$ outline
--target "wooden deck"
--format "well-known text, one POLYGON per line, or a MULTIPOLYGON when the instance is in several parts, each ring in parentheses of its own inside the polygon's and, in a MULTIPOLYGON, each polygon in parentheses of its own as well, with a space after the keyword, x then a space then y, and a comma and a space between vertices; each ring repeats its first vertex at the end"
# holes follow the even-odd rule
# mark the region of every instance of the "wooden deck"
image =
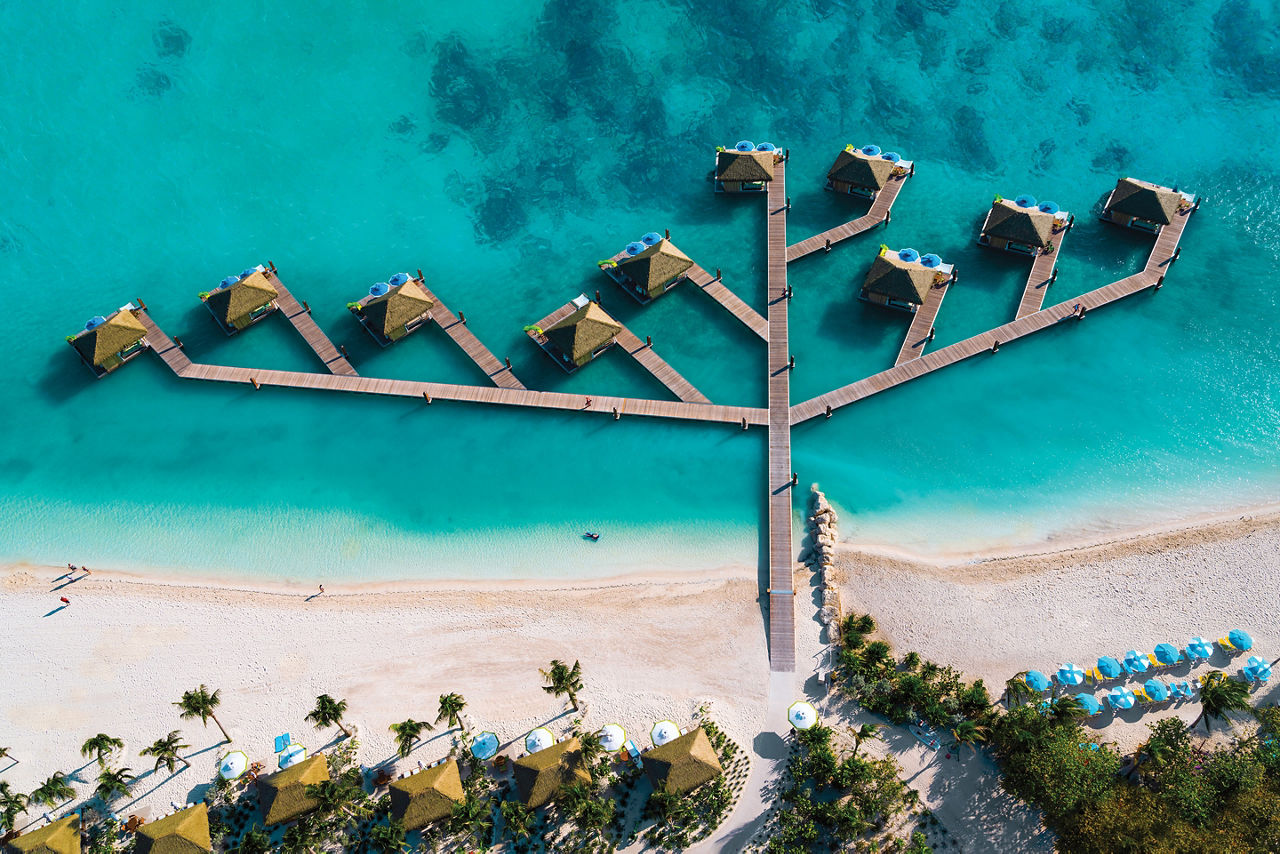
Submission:
POLYGON ((273 270, 266 270, 265 274, 279 294, 276 300, 279 309, 329 370, 334 374, 345 376, 357 376, 356 372, 347 360, 314 321, 310 313, 291 293, 273 270))
POLYGON ((791 409, 791 424, 798 424, 844 406, 982 353, 991 352, 997 342, 1001 345, 1064 322, 1074 322, 1073 307, 1077 303, 1088 312, 1157 285, 1171 261, 1190 215, 1189 211, 1178 214, 1173 223, 1163 228, 1142 271, 1082 295, 1070 305, 1066 303, 1036 312, 916 359, 911 359, 887 370, 798 404, 791 409))
POLYGON ((924 304, 916 309, 894 365, 900 365, 909 360, 921 357, 929 340, 929 334, 932 329, 946 293, 951 285, 950 281, 942 285, 931 288, 924 304))
POLYGON ((502 388, 524 390, 525 386, 516 378, 509 367, 503 362, 497 359, 454 313, 426 286, 424 281, 418 281, 434 304, 430 311, 431 317, 487 376, 496 385, 502 388))
POLYGON ((707 404, 712 403, 686 379, 654 352, 653 348, 642 341, 624 325, 621 332, 614 338, 625 351, 681 400, 688 403, 707 404))
POLYGON ((1061 230, 1054 233, 1049 239, 1054 251, 1037 255, 1031 269, 1015 318, 1023 318, 1041 310, 1047 290, 1053 280, 1053 273, 1064 239, 1071 226, 1064 226, 1061 230))
POLYGON ((736 318, 764 340, 769 341, 768 321, 734 293, 712 274, 696 264, 689 272, 689 281, 727 310, 736 318))
POLYGON ((767 494, 769 523, 769 650, 771 671, 795 672, 795 610, 792 499, 793 493, 790 440, 788 300, 783 294, 787 286, 786 206, 785 165, 785 161, 777 163, 767 191, 768 303, 768 472, 767 494))
POLYGON ((791 262, 820 251, 824 251, 828 240, 833 245, 865 232, 883 223, 888 215, 895 200, 909 176, 905 175, 890 179, 884 188, 880 190, 867 213, 861 217, 821 233, 786 248, 786 261, 791 262))

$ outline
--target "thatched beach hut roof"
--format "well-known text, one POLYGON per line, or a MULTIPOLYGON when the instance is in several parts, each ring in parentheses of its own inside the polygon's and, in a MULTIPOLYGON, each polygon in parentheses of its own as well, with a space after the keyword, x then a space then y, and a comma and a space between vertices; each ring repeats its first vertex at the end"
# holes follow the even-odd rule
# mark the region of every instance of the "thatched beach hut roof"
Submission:
POLYGON ((203 802, 153 822, 139 826, 135 846, 135 854, 206 854, 212 850, 207 807, 203 802))
POLYGON ((1172 190, 1151 183, 1129 178, 1121 178, 1106 205, 1110 210, 1141 219, 1161 224, 1170 224, 1179 207, 1184 200, 1182 195, 1172 190))
POLYGON ((392 816, 408 830, 419 829, 434 821, 447 817, 451 812, 454 804, 464 801, 465 797, 458 765, 456 761, 447 761, 441 764, 390 783, 391 809, 392 816))
POLYGON ((544 335, 576 364, 581 366, 587 363, 595 351, 609 342, 622 330, 622 326, 595 303, 588 303, 544 331, 544 335))
POLYGON ((591 783, 591 777, 578 738, 571 738, 517 760, 513 766, 515 782, 520 799, 531 808, 541 807, 553 800, 563 787, 576 782, 591 783))
POLYGON ((318 805, 315 800, 306 795, 306 787, 329 780, 330 775, 326 757, 322 754, 317 753, 298 763, 276 773, 259 779, 259 799, 265 816, 264 823, 269 825, 291 821, 313 810, 318 805))
POLYGON ((80 819, 77 814, 71 814, 36 830, 25 833, 11 840, 6 847, 7 854, 81 854, 80 819))
POLYGON ((935 272, 919 263, 903 261, 896 253, 886 252, 877 257, 862 286, 866 291, 888 297, 899 301, 923 304, 933 283, 935 272))
POLYGON ((227 325, 232 326, 236 320, 247 316, 277 298, 278 293, 262 271, 256 272, 225 288, 220 288, 208 294, 205 301, 215 315, 227 325))
POLYGON ((1042 248, 1049 246, 1054 225, 1055 215, 1041 211, 1035 207, 1021 207, 1011 200, 1003 199, 994 203, 984 226, 984 233, 991 237, 1042 248))
POLYGON ((79 333, 71 342, 85 360, 96 366, 102 366, 108 359, 138 342, 146 335, 146 329, 130 310, 122 309, 109 316, 106 321, 93 328, 79 333))
POLYGON ((884 188, 894 168, 894 163, 879 156, 869 156, 857 149, 850 151, 846 149, 841 151, 828 173, 828 180, 844 182, 860 187, 878 190, 884 188))
POLYGON ((693 266, 693 261, 668 240, 663 239, 636 255, 623 258, 617 262, 617 270, 628 276, 642 288, 651 298, 660 295, 667 284, 687 271, 693 266))
POLYGON ((723 774, 723 768, 709 739, 702 727, 699 727, 672 741, 648 751, 643 757, 644 768, 655 790, 675 794, 680 794, 696 788, 723 774))
POLYGON ((363 310, 366 321, 371 327, 385 337, 426 313, 434 306, 434 302, 415 279, 410 279, 400 285, 392 288, 385 294, 369 300, 364 306, 363 310))
POLYGON ((752 151, 748 152, 732 151, 717 151, 715 175, 717 180, 731 182, 753 182, 772 181, 774 173, 774 156, 773 152, 752 151))

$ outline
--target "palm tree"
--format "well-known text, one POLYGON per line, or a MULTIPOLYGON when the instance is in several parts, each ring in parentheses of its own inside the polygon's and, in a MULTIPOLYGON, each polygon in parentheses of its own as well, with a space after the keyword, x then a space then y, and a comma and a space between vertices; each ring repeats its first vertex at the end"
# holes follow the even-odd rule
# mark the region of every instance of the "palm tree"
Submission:
POLYGON ((447 829, 450 834, 468 833, 478 844, 486 847, 493 830, 493 818, 489 802, 481 800, 469 792, 462 802, 455 803, 448 819, 447 829))
POLYGON ((318 830, 313 823, 305 819, 297 822, 286 831, 282 839, 281 850, 287 854, 309 854, 315 850, 319 841, 319 835, 318 830))
POLYGON ((1081 702, 1075 696, 1062 696, 1051 701, 1048 712, 1050 718, 1056 722, 1075 722, 1083 719, 1088 716, 1081 702))
POLYGON ((988 734, 987 728, 977 724, 971 720, 965 719, 956 724, 951 733, 955 742, 954 747, 958 748, 963 745, 969 745, 976 751, 976 745, 986 741, 988 734))
POLYGON ((172 775, 175 771, 175 764, 180 761, 185 769, 190 767, 190 762, 178 755, 178 751, 187 749, 191 746, 181 742, 180 731, 176 730, 170 732, 166 737, 159 739, 150 746, 141 750, 139 755, 145 757, 152 757, 156 759, 154 770, 158 770, 164 764, 172 775))
POLYGON ((14 765, 18 764, 18 760, 11 755, 11 748, 5 747, 0 747, 0 759, 7 759, 14 765))
POLYGON ((180 718, 185 719, 199 717, 206 728, 209 719, 213 720, 222 733, 225 742, 232 742, 231 738, 214 713, 220 702, 220 689, 209 693, 205 685, 201 684, 197 689, 184 692, 180 701, 173 703, 181 709, 180 718))
POLYGON ((600 835, 613 819, 616 808, 614 800, 592 797, 583 802, 575 812, 575 820, 579 827, 590 832, 595 835, 600 835))
POLYGON ((106 768, 105 758, 115 751, 123 748, 124 744, 122 740, 103 733, 99 733, 85 741, 80 750, 82 757, 86 757, 96 753, 96 759, 100 767, 106 768))
POLYGON ((1132 765, 1128 773, 1131 778, 1135 776, 1142 764, 1149 762, 1157 766, 1163 765, 1168 759, 1172 752, 1172 747, 1162 739, 1153 735, 1140 745, 1136 749, 1132 759, 1132 765))
POLYGON ((579 710, 576 698, 578 692, 583 689, 580 663, 576 660, 571 668, 558 659, 553 659, 548 670, 539 670, 547 684, 543 690, 556 696, 567 695, 575 712, 579 710))
POLYGON ((1025 680, 1025 678, 1029 671, 1023 671, 1006 681, 1005 694, 1007 705, 1011 708, 1017 705, 1021 705, 1033 699, 1035 694, 1025 680))
POLYGON ((850 733, 853 738, 855 743, 853 756, 856 756, 861 744, 866 740, 878 739, 881 738, 880 731, 882 726, 874 724, 863 724, 856 728, 850 728, 850 733))
POLYGON ((130 793, 129 784, 136 777, 130 773, 131 769, 123 768, 116 770, 104 767, 98 777, 98 784, 95 790, 95 795, 105 803, 109 803, 116 798, 128 797, 130 793))
POLYGON ((456 727, 461 728, 460 714, 466 706, 465 699, 459 694, 453 693, 439 695, 439 712, 435 723, 438 724, 443 721, 447 720, 449 727, 456 727))
POLYGON ((254 827, 244 833, 239 842, 232 850, 237 854, 268 854, 271 847, 270 837, 262 828, 254 827))
POLYGON ((505 800, 500 803, 500 811, 507 831, 515 842, 532 838, 535 818, 533 810, 516 800, 505 800))
POLYGON ((336 817, 344 823, 358 818, 367 813, 363 800, 364 796, 362 788, 349 782, 344 777, 337 780, 327 780, 305 787, 306 796, 316 800, 316 815, 336 817))
POLYGON ((596 733, 585 733, 579 736, 580 750, 581 755, 584 762, 589 768, 593 767, 597 759, 605 753, 604 747, 598 734, 596 733))
POLYGON ((27 796, 30 803, 41 804, 51 808, 62 802, 68 801, 75 796, 75 791, 66 781, 65 775, 60 772, 56 772, 27 796))
POLYGON ((408 719, 400 723, 391 724, 388 729, 395 734, 398 747, 397 752, 402 759, 409 756, 421 734, 425 730, 429 730, 433 727, 425 722, 408 719))
POLYGON ((8 782, 0 780, 0 832, 6 833, 12 830, 17 817, 27 809, 28 797, 12 790, 8 782))
POLYGON ((1202 718, 1205 722, 1206 732, 1210 731, 1210 718, 1226 719, 1226 714, 1233 711, 1243 711, 1250 708, 1248 701, 1249 692, 1247 683, 1229 677, 1221 671, 1214 670, 1207 674, 1203 679, 1200 691, 1202 706, 1202 712, 1188 729, 1193 729, 1202 718))
POLYGON ((351 737, 352 733, 343 726, 342 719, 347 709, 347 702, 343 700, 336 700, 327 694, 321 694, 316 699, 316 705, 312 712, 307 715, 305 719, 314 724, 318 730, 327 726, 335 726, 341 730, 345 737, 351 737))
POLYGON ((403 824, 393 818, 386 824, 377 824, 370 829, 368 837, 370 848, 382 854, 393 854, 404 851, 407 847, 405 841, 406 832, 403 824))

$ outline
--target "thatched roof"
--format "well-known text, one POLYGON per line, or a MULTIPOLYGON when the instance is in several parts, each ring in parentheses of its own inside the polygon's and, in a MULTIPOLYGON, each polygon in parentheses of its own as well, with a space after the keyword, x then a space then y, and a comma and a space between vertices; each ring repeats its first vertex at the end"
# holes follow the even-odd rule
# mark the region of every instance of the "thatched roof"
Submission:
POLYGON ((935 271, 922 265, 918 262, 904 262, 893 251, 877 256, 864 282, 864 287, 867 291, 901 301, 923 304, 933 283, 935 271))
POLYGON ((983 230, 989 236, 1042 248, 1049 245, 1055 218, 1053 214, 1043 212, 1034 207, 1025 208, 1017 205, 1012 200, 1002 200, 994 203, 983 230))
POLYGON ((205 301, 220 319, 231 326, 236 319, 244 317, 269 303, 277 297, 278 293, 261 270, 256 272, 226 288, 220 288, 212 292, 206 297, 205 301))
POLYGON ((850 151, 842 150, 826 176, 829 180, 845 182, 860 187, 878 190, 883 188, 891 175, 894 165, 891 161, 876 156, 872 157, 864 154, 859 150, 850 151))
POLYGON ((317 753, 294 765, 269 776, 260 778, 258 782, 260 803, 264 812, 264 823, 268 825, 291 821, 314 809, 317 804, 315 800, 307 796, 305 790, 308 785, 313 785, 331 779, 325 755, 317 753))
POLYGON ((709 739, 701 726, 684 735, 645 753, 643 757, 644 768, 655 789, 672 794, 680 794, 696 788, 723 774, 723 768, 709 739))
POLYGON ((629 277, 639 285, 652 297, 661 294, 667 284, 693 267, 693 261, 667 240, 663 239, 636 255, 624 258, 617 262, 617 269, 629 277))
POLYGON ((135 849, 136 854, 200 854, 212 851, 207 807, 203 802, 158 820, 139 826, 135 849))
POLYGON ((434 306, 434 302, 415 279, 410 279, 401 285, 391 288, 386 294, 369 300, 364 307, 365 320, 371 327, 389 338, 390 332, 404 326, 427 312, 434 306))
POLYGON ((407 777, 394 781, 390 784, 391 810, 393 817, 402 823, 407 831, 421 828, 432 822, 446 817, 451 813, 453 804, 464 801, 465 797, 457 761, 447 761, 437 766, 417 772, 407 777))
POLYGON ((146 329, 130 310, 120 310, 108 317, 106 321, 91 330, 84 330, 71 341, 77 350, 87 361, 96 366, 101 366, 111 357, 134 344, 146 335, 146 329))
POLYGON ((13 839, 7 844, 6 851, 15 854, 81 854, 80 822, 79 815, 71 814, 39 829, 25 833, 13 839))
POLYGON ((595 350, 607 343, 621 331, 622 326, 595 303, 589 303, 555 324, 543 332, 549 340, 579 366, 586 364, 595 350))
POLYGON ((591 777, 581 750, 581 741, 577 738, 571 738, 545 749, 519 759, 514 764, 514 777, 520 799, 530 808, 538 808, 552 801, 564 786, 577 782, 590 783, 591 777))
POLYGON ((1109 200, 1108 207, 1113 211, 1161 224, 1170 224, 1184 198, 1177 192, 1151 183, 1123 177, 1118 183, 1109 200))
POLYGON ((774 173, 774 152, 755 152, 721 151, 717 152, 715 176, 717 180, 732 182, 752 182, 771 181, 774 173))

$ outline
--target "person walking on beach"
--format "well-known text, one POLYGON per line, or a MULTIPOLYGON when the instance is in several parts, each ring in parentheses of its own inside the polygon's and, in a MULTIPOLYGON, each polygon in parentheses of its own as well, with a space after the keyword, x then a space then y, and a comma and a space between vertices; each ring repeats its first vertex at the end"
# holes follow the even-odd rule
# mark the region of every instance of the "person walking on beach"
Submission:
POLYGON ((70 602, 69 598, 65 596, 61 596, 60 600, 65 606, 69 606, 70 602))
POLYGON ((324 588, 323 584, 319 584, 319 594, 323 594, 324 592, 324 588))

